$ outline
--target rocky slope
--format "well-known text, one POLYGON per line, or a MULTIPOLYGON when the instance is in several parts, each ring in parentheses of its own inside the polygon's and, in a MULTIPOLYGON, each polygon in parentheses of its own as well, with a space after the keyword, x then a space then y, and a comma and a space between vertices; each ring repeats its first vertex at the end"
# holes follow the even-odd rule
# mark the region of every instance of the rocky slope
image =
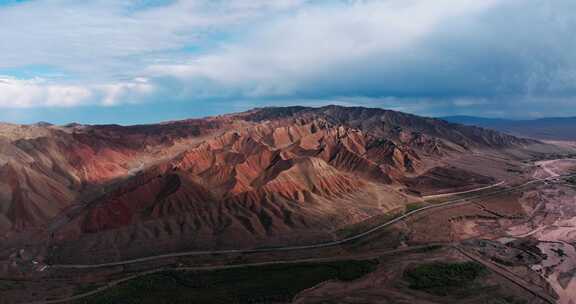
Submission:
POLYGON ((62 127, 47 125, 21 126, 5 125, 0 130, 0 233, 9 236, 13 232, 38 227, 49 230, 58 240, 72 240, 95 252, 112 244, 137 251, 139 244, 144 248, 150 240, 161 239, 167 251, 182 245, 183 238, 190 247, 257 245, 261 242, 295 240, 319 234, 329 239, 331 230, 402 207, 410 199, 403 190, 414 184, 442 184, 443 175, 452 179, 444 183, 456 188, 470 182, 489 183, 491 179, 458 172, 458 176, 467 176, 459 181, 446 170, 430 171, 442 161, 452 156, 486 150, 524 149, 541 143, 478 128, 386 110, 329 106, 320 108, 291 107, 257 109, 243 113, 200 119, 130 127, 69 125, 62 127))
POLYGON ((20 126, 16 125, 0 125, 0 234, 10 230, 20 230, 44 224, 61 210, 95 189, 131 175, 133 168, 137 168, 140 163, 154 159, 162 159, 176 154, 178 147, 221 128, 221 123, 201 120, 156 125, 124 127, 116 126, 90 126, 72 125, 64 127, 45 125, 20 126))

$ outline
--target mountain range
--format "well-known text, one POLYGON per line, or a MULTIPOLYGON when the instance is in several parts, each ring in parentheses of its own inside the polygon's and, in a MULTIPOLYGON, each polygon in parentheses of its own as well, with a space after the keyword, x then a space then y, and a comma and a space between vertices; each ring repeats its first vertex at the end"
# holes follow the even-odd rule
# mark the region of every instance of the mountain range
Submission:
MULTIPOLYGON (((32 125, 0 124, 0 237, 12 246, 23 232, 33 231, 37 238, 51 241, 50 256, 52 260, 92 262, 201 248, 245 248, 286 244, 298 244, 334 238, 337 230, 373 217, 404 209, 408 203, 420 200, 423 196, 451 191, 462 191, 495 183, 497 176, 478 166, 474 157, 497 154, 512 157, 536 155, 542 151, 555 151, 556 147, 531 139, 521 138, 478 127, 464 125, 387 110, 356 107, 327 106, 319 108, 298 107, 260 108, 240 113, 197 119, 133 126, 72 124, 60 127, 44 123, 32 125)), ((509 174, 502 165, 498 174, 509 174)))
POLYGON ((554 118, 547 118, 528 120, 518 120, 491 118, 487 118, 468 116, 450 116, 441 118, 451 122, 469 125, 473 125, 496 130, 518 136, 533 138, 543 140, 553 140, 576 141, 576 117, 554 118))

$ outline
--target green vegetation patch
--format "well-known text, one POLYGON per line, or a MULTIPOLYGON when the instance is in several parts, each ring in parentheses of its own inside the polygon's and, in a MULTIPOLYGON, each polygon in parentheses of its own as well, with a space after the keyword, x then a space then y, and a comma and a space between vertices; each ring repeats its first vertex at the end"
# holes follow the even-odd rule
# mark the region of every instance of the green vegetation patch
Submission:
POLYGON ((414 250, 414 252, 419 253, 425 253, 435 251, 443 248, 445 246, 441 245, 430 245, 420 248, 414 250))
POLYGON ((368 261, 349 261, 325 263, 263 266, 205 272, 169 271, 145 276, 129 281, 88 299, 79 301, 76 303, 104 303, 108 304, 155 303, 168 303, 172 304, 183 303, 265 303, 289 301, 299 292, 328 280, 335 280, 348 281, 357 279, 375 270, 378 263, 374 260, 368 261))
POLYGON ((21 283, 16 281, 6 280, 0 280, 0 291, 10 290, 15 289, 21 288, 21 283))
POLYGON ((434 262, 436 263, 425 264, 419 265, 412 269, 405 271, 404 278, 409 284, 409 288, 423 291, 437 295, 444 296, 462 291, 471 286, 475 280, 487 272, 486 268, 481 264, 474 262, 452 263, 434 262))
POLYGON ((569 177, 571 178, 567 178, 566 181, 571 184, 576 185, 576 177, 569 177))

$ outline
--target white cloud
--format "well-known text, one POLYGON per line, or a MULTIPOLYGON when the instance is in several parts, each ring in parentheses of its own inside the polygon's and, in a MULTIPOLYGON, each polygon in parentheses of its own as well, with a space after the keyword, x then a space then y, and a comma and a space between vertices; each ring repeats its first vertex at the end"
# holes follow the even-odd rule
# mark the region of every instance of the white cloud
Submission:
POLYGON ((482 105, 487 103, 487 100, 484 98, 457 98, 453 100, 453 104, 457 107, 468 107, 473 106, 482 105))
POLYGON ((154 86, 144 79, 140 78, 133 81, 91 86, 68 85, 54 84, 40 78, 30 79, 18 79, 4 76, 0 76, 0 108, 21 108, 44 107, 68 107, 93 104, 107 106, 114 105, 119 103, 136 102, 145 98, 154 91, 154 86))
POLYGON ((499 111, 528 113, 529 108, 548 113, 545 108, 574 107, 573 97, 576 93, 576 40, 572 39, 576 28, 576 2, 568 0, 344 0, 324 1, 288 0, 178 0, 162 5, 141 7, 147 1, 117 0, 76 1, 68 0, 38 0, 0 8, 0 69, 32 65, 50 65, 67 76, 43 80, 8 77, 0 85, 0 107, 74 106, 90 104, 109 106, 123 103, 214 100, 234 106, 241 100, 257 104, 301 100, 324 102, 355 102, 364 98, 363 105, 377 105, 426 114, 474 111, 499 111))
POLYGON ((155 86, 148 81, 148 79, 139 77, 130 82, 126 82, 104 85, 95 87, 103 92, 103 98, 100 105, 111 106, 121 103, 135 103, 140 102, 152 94, 155 90, 155 86))
POLYGON ((0 107, 73 106, 89 104, 110 105, 145 100, 156 91, 155 84, 140 76, 140 70, 150 62, 178 60, 178 55, 169 52, 187 45, 202 45, 211 32, 230 27, 274 13, 296 8, 303 4, 304 0, 240 0, 236 1, 182 0, 163 5, 134 10, 130 7, 139 1, 100 0, 96 1, 39 0, 0 8, 0 68, 16 69, 23 66, 52 66, 70 75, 72 79, 22 79, 12 76, 2 77, 0 85, 0 107))
POLYGON ((52 106, 57 105, 68 106, 72 106, 80 104, 91 97, 92 93, 88 90, 82 87, 76 86, 52 85, 45 84, 42 79, 21 80, 5 77, 0 77, 0 107, 13 107, 17 108, 37 106, 52 106))
POLYGON ((197 0, 182 0, 166 5, 136 10, 130 8, 131 1, 103 0, 94 1, 38 0, 0 8, 0 68, 27 65, 55 65, 66 70, 79 73, 84 77, 97 77, 124 76, 121 69, 127 69, 129 73, 135 72, 140 65, 148 60, 153 61, 162 51, 177 49, 186 45, 202 45, 204 36, 213 31, 234 26, 277 11, 281 11, 296 7, 304 1, 297 0, 251 0, 229 1, 197 0))
POLYGON ((550 108, 565 106, 564 99, 576 95, 576 59, 574 33, 576 29, 575 2, 534 0, 490 1, 464 0, 390 0, 386 1, 348 1, 347 5, 309 6, 293 14, 279 18, 254 30, 244 39, 227 44, 216 51, 172 64, 156 64, 148 67, 145 73, 151 77, 170 78, 186 89, 186 94, 191 99, 208 95, 241 98, 317 99, 322 101, 347 96, 365 96, 373 100, 392 98, 397 104, 397 108, 419 113, 467 111, 471 113, 506 108, 518 115, 547 102, 550 108))
POLYGON ((496 1, 457 0, 419 1, 391 0, 389 1, 358 1, 348 5, 311 7, 298 13, 273 22, 258 30, 245 40, 240 43, 226 45, 218 52, 192 58, 187 62, 175 64, 161 64, 149 66, 148 71, 152 76, 171 76, 192 82, 210 80, 232 90, 240 89, 246 96, 266 96, 283 95, 296 92, 302 84, 331 68, 378 55, 379 64, 397 60, 397 53, 419 42, 445 20, 455 16, 476 14, 494 5, 496 1))

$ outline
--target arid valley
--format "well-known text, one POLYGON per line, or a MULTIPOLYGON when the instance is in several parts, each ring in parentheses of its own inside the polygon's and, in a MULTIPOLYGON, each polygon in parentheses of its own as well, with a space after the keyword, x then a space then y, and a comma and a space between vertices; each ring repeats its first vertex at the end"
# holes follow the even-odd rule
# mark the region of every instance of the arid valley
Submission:
POLYGON ((0 304, 576 304, 576 0, 0 0, 0 304))
POLYGON ((0 160, 0 290, 2 303, 457 303, 574 303, 576 279, 576 151, 571 144, 520 138, 486 129, 374 108, 328 106, 319 108, 296 107, 256 109, 240 113, 150 125, 2 125, 0 160))

